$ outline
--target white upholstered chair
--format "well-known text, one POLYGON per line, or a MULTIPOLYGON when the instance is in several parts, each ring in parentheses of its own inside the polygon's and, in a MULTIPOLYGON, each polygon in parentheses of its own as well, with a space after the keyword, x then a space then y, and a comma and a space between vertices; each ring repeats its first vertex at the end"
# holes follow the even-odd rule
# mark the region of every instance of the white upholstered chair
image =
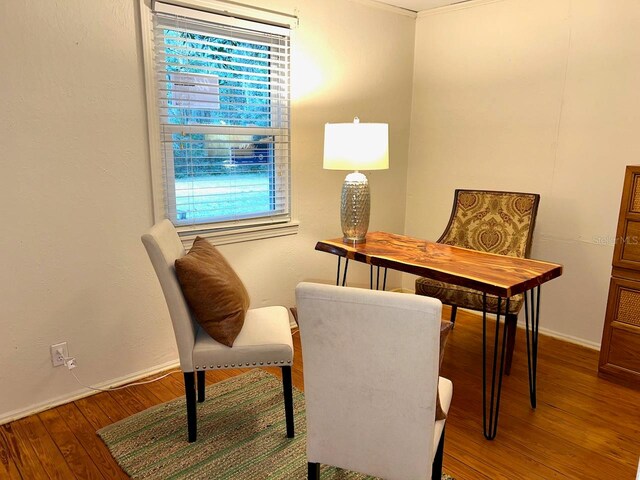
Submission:
POLYGON ((285 307, 275 306, 247 310, 243 328, 230 348, 212 339, 195 321, 185 300, 175 272, 175 260, 185 255, 185 249, 172 223, 167 219, 153 226, 150 231, 142 236, 142 241, 147 251, 162 288, 170 314, 177 343, 181 368, 184 374, 187 410, 188 438, 189 442, 195 441, 197 434, 197 422, 195 380, 195 371, 197 374, 198 402, 204 402, 205 386, 205 371, 215 369, 241 368, 270 366, 281 366, 283 385, 287 437, 292 438, 294 434, 293 403, 291 377, 291 366, 293 362, 293 347, 288 312, 285 307))
POLYGON ((438 385, 442 409, 448 412, 453 390, 452 382, 438 376, 441 302, 432 298, 380 291, 306 283, 302 283, 295 289, 303 355, 307 426, 307 454, 309 478, 319 478, 319 464, 326 464, 386 479, 441 479, 445 420, 435 421, 436 392, 438 385))

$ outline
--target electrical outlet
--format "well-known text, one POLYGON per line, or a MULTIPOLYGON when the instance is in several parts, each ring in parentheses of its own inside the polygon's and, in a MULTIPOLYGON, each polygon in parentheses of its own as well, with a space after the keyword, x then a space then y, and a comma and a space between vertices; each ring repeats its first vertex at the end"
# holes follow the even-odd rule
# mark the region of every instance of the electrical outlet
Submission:
POLYGON ((68 356, 68 351, 67 342, 63 342, 50 346, 50 349, 52 364, 55 367, 61 366, 65 364, 65 360, 68 356))

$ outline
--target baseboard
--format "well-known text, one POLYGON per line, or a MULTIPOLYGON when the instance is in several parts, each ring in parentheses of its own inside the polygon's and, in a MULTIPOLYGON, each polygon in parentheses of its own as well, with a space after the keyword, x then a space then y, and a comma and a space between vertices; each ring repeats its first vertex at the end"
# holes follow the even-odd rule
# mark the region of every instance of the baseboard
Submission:
MULTIPOLYGON (((14 421, 79 399, 98 393, 98 392, 83 387, 74 392, 52 399, 23 408, 8 412, 0 416, 0 425, 14 421)), ((110 387, 115 387, 130 383, 155 374, 174 368, 179 367, 179 360, 175 360, 114 379, 94 385, 92 387, 106 389, 110 387)))
MULTIPOLYGON (((565 334, 556 331, 541 327, 539 327, 539 333, 559 340, 578 345, 594 350, 599 351, 600 349, 600 344, 595 342, 588 341, 580 338, 565 334)), ((526 328, 524 320, 518 320, 517 328, 524 330, 526 328)), ((465 311, 481 316, 480 312, 469 310, 465 311)), ((490 318, 495 318, 495 315, 489 314, 490 318)))
POLYGON ((394 288, 389 290, 389 291, 399 293, 415 294, 415 290, 400 287, 398 288, 394 288))
MULTIPOLYGON (((591 349, 599 351, 601 347, 600 343, 594 342, 589 341, 572 336, 553 331, 545 328, 540 327, 539 332, 545 335, 570 343, 575 344, 591 349)), ((525 327, 524 323, 520 324, 520 321, 517 327, 524 329, 525 327)))
MULTIPOLYGON (((539 326, 539 333, 559 340, 578 345, 585 347, 590 349, 599 351, 601 345, 598 343, 589 341, 576 337, 545 328, 539 326)), ((526 326, 524 320, 519 320, 517 326, 520 329, 525 330, 526 326)), ((482 316, 478 312, 469 310, 465 310, 472 313, 482 316)), ((490 317, 495 318, 495 315, 489 314, 490 317)))

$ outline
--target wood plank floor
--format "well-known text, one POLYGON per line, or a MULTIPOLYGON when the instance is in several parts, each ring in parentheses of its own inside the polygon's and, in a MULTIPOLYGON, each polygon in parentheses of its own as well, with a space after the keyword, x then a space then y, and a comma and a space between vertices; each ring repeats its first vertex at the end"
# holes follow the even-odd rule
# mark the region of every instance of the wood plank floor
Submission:
MULTIPOLYGON (((535 411, 529 406, 524 332, 519 329, 511 376, 504 379, 498 436, 494 441, 485 441, 481 429, 481 323, 476 315, 460 312, 456 326, 450 336, 445 355, 442 374, 454 382, 454 396, 447 423, 444 470, 459 479, 635 479, 640 453, 640 392, 597 378, 597 352, 541 335, 538 370, 538 407, 535 411)), ((4 425, 0 426, 0 479, 113 479, 128 478, 120 469, 95 433, 97 429, 154 405, 183 395, 182 374, 176 374, 154 383, 106 393, 101 393, 4 425)), ((292 380, 298 389, 303 387, 301 354, 299 336, 295 335, 296 357, 292 380)), ((214 383, 242 371, 209 372, 207 383, 214 383)))

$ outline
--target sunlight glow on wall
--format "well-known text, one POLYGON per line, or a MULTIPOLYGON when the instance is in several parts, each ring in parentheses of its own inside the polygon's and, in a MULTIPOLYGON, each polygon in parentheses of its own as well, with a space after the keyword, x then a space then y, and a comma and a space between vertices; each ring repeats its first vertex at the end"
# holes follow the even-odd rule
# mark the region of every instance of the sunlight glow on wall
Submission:
POLYGON ((291 63, 291 101, 296 102, 305 101, 318 94, 327 88, 327 81, 323 65, 327 64, 324 60, 322 53, 317 51, 318 47, 309 48, 301 41, 292 52, 291 63))

